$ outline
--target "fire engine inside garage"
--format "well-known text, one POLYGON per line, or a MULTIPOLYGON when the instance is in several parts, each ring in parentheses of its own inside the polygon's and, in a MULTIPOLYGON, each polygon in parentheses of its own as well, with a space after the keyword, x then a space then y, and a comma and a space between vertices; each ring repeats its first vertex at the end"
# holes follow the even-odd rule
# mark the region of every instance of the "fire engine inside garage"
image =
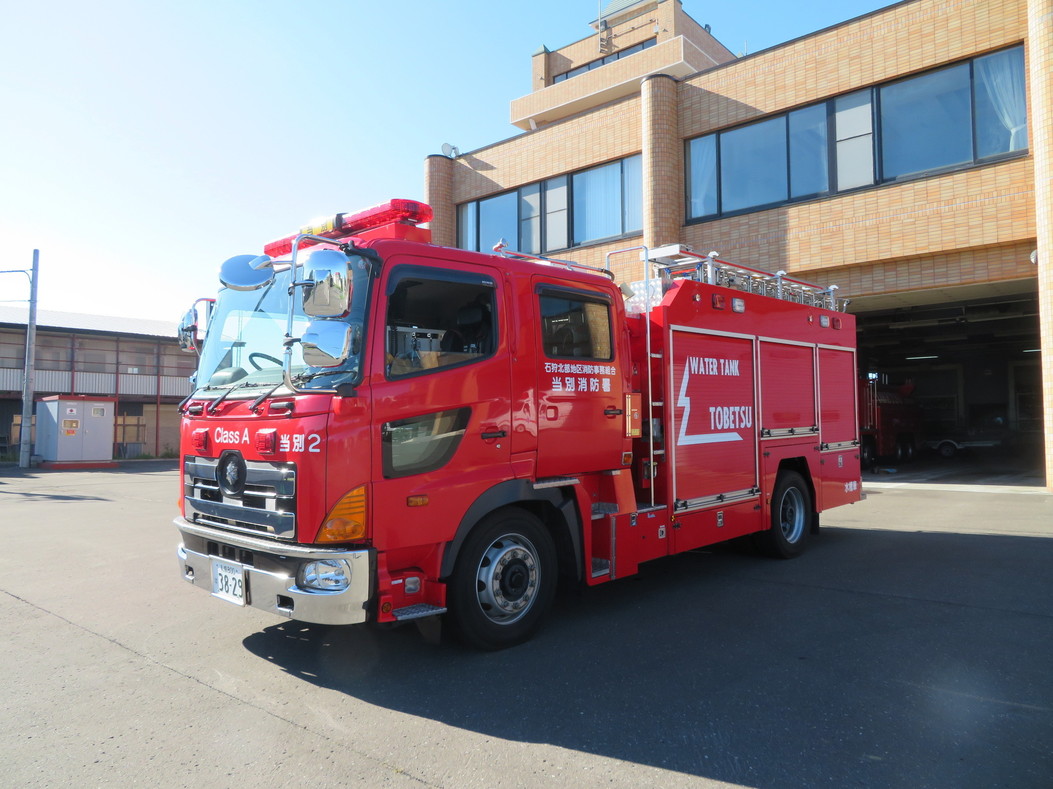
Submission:
POLYGON ((1038 299, 1034 279, 866 296, 854 301, 850 309, 857 315, 861 382, 861 419, 866 458, 871 469, 905 471, 920 468, 966 474, 995 466, 1004 473, 1042 478, 1042 413, 1038 299), (888 411, 883 429, 891 435, 881 436, 881 409, 888 411))

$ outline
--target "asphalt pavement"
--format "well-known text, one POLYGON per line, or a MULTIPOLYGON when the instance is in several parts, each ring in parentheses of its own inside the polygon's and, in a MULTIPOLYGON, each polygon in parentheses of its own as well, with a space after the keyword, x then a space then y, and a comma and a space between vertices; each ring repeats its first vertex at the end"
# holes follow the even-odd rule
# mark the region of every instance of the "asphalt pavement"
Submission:
POLYGON ((2 786, 198 787, 202 786, 565 787, 1051 787, 1053 776, 1053 498, 1034 480, 1015 478, 995 485, 920 471, 867 474, 865 502, 824 513, 823 529, 804 556, 790 562, 766 559, 737 544, 647 564, 639 576, 582 592, 562 590, 546 628, 531 642, 504 652, 483 655, 453 643, 428 641, 412 626, 395 629, 319 627, 280 620, 214 599, 181 580, 175 556, 178 476, 173 462, 143 462, 108 471, 0 471, 0 625, 3 629, 0 747, 2 786))

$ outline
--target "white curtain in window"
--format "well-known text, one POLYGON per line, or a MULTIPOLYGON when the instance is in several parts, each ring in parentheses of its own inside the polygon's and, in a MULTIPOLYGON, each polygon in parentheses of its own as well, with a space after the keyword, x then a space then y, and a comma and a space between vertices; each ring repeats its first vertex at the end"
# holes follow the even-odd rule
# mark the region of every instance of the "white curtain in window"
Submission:
POLYGON ((573 175, 574 238, 572 243, 579 244, 592 240, 619 235, 621 231, 621 164, 617 162, 573 175))
POLYGON ((622 165, 623 182, 622 183, 623 211, 621 233, 627 233, 641 230, 643 226, 642 166, 642 156, 633 156, 623 160, 622 165))
POLYGON ((1027 120, 1024 69, 1024 61, 1019 49, 985 57, 975 60, 975 74, 986 90, 999 120, 1010 133, 1009 150, 1014 151, 1027 147, 1027 120))
POLYGON ((689 148, 690 196, 690 217, 699 217, 716 214, 718 209, 716 185, 716 135, 708 136, 692 140, 689 148))

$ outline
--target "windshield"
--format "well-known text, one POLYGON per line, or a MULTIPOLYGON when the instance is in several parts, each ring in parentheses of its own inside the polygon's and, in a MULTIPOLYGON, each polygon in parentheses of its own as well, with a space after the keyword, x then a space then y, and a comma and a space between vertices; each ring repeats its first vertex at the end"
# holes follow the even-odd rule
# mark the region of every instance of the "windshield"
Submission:
MULTIPOLYGON (((278 272, 271 284, 254 291, 238 291, 224 288, 219 293, 203 346, 197 376, 197 386, 205 388, 253 387, 278 385, 283 379, 284 343, 287 327, 291 270, 278 272)), ((369 286, 368 264, 361 257, 351 257, 349 266, 352 286, 352 301, 349 314, 340 318, 313 319, 302 312, 299 288, 295 293, 293 337, 300 338, 311 321, 324 320, 350 324, 353 328, 352 353, 343 365, 333 368, 312 367, 305 364, 299 342, 292 345, 291 372, 294 382, 305 388, 330 388, 341 383, 355 383, 359 378, 365 315, 369 286)))

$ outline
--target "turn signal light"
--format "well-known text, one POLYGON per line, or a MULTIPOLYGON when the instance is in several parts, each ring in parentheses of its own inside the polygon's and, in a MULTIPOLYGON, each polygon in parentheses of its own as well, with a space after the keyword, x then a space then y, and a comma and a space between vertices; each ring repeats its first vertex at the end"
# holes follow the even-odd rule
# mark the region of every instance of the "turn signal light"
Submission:
POLYGON ((367 513, 367 498, 365 485, 348 492, 333 508, 327 516, 316 538, 316 542, 321 543, 345 542, 363 539, 366 535, 367 513))
POLYGON ((255 447, 257 451, 262 454, 272 454, 276 452, 277 446, 277 442, 276 429, 265 429, 257 432, 255 438, 255 447))
POLYGON ((209 440, 208 430, 204 428, 193 431, 191 437, 191 445, 195 452, 199 454, 205 454, 208 452, 209 440))

